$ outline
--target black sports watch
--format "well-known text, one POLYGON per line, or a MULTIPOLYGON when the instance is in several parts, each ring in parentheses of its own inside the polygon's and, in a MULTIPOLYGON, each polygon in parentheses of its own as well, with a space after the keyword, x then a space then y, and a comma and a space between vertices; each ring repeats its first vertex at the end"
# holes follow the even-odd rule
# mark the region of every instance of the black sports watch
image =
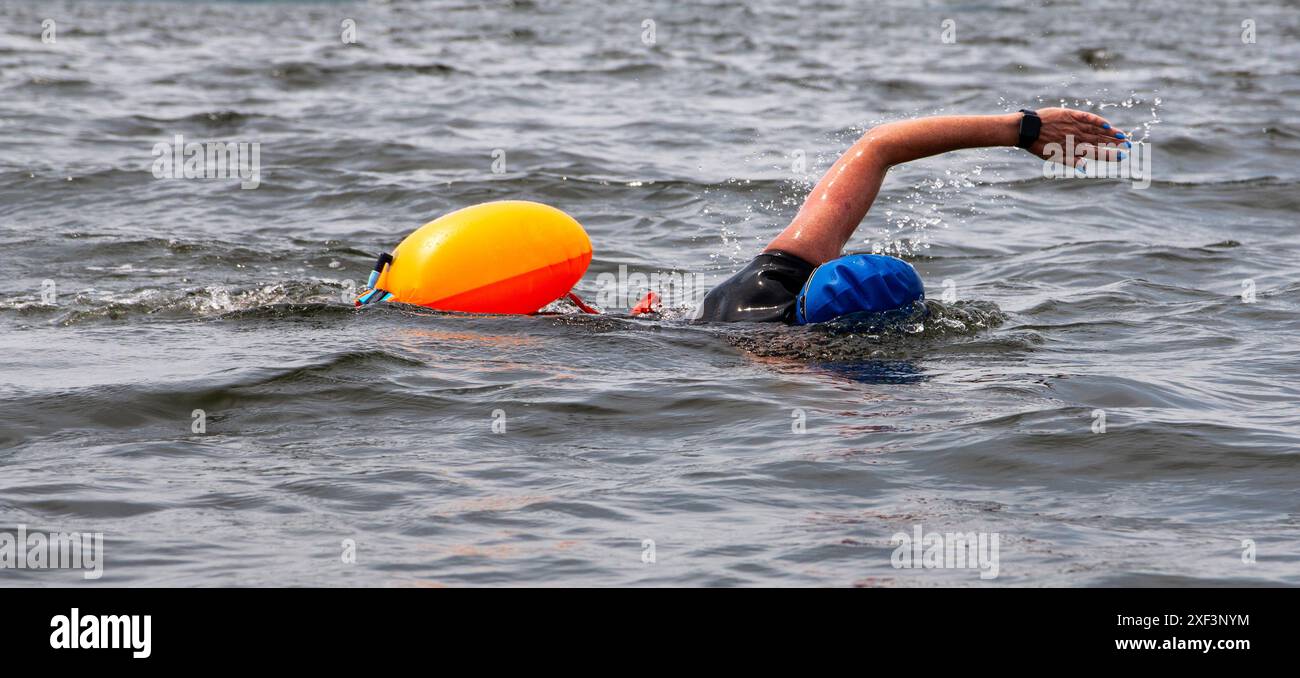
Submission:
POLYGON ((1020 124, 1017 146, 1024 149, 1029 149, 1038 138, 1040 133, 1042 124, 1041 119, 1035 111, 1027 109, 1021 109, 1020 111, 1023 115, 1020 124))

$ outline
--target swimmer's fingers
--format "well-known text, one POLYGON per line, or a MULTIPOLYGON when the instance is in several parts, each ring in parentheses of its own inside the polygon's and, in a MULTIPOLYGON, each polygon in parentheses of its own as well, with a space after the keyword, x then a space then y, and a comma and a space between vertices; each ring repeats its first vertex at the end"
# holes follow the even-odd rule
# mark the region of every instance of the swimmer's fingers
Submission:
POLYGON ((1118 149, 1113 147, 1102 147, 1094 143, 1077 143, 1071 138, 1066 144, 1037 145, 1035 153, 1045 160, 1072 167, 1082 170, 1090 162, 1106 161, 1118 159, 1118 149))
POLYGON ((1083 133, 1080 137, 1080 141, 1100 146, 1110 145, 1114 146, 1131 147, 1128 135, 1122 130, 1111 125, 1109 121, 1101 116, 1085 111, 1072 111, 1075 115, 1076 120, 1084 124, 1083 133))
POLYGON ((1109 121, 1101 116, 1090 112, 1072 109, 1064 109, 1069 111, 1072 117, 1078 122, 1089 128, 1109 130, 1111 126, 1109 121))
POLYGON ((1128 157, 1124 147, 1112 145, 1090 143, 1086 143, 1076 146, 1076 152, 1079 157, 1094 161, 1116 162, 1128 157))

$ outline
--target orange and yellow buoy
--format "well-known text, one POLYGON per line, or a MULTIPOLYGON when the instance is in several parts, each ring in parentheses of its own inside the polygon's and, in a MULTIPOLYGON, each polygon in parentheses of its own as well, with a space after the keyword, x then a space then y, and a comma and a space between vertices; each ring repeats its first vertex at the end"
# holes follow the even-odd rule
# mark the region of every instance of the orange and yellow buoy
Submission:
POLYGON ((529 201, 497 201, 463 208, 427 223, 406 237, 391 254, 391 263, 382 257, 370 284, 374 289, 359 297, 358 304, 379 300, 419 305, 440 310, 479 313, 529 314, 568 294, 585 273, 593 255, 590 240, 579 222, 557 208, 529 201))

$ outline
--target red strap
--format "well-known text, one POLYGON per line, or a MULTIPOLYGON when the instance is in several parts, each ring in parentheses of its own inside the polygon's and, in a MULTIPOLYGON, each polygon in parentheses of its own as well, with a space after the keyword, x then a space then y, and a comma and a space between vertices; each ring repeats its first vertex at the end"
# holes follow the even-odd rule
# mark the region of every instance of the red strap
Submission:
POLYGON ((574 302, 577 307, 584 312, 590 314, 599 314, 600 312, 588 305, 580 298, 574 292, 570 291, 567 296, 570 300, 574 302))
POLYGON ((661 310, 662 302, 660 296, 653 291, 648 291, 644 297, 630 311, 630 315, 635 316, 650 313, 657 313, 661 310))

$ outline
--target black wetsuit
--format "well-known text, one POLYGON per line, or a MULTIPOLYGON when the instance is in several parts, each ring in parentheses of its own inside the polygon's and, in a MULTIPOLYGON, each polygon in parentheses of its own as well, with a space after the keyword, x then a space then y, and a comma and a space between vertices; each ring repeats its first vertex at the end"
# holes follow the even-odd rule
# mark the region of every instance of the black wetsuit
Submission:
POLYGON ((816 267, 803 259, 779 250, 772 250, 759 255, 744 268, 709 292, 702 302, 699 320, 722 322, 746 321, 753 322, 782 322, 793 323, 799 292, 816 267))

